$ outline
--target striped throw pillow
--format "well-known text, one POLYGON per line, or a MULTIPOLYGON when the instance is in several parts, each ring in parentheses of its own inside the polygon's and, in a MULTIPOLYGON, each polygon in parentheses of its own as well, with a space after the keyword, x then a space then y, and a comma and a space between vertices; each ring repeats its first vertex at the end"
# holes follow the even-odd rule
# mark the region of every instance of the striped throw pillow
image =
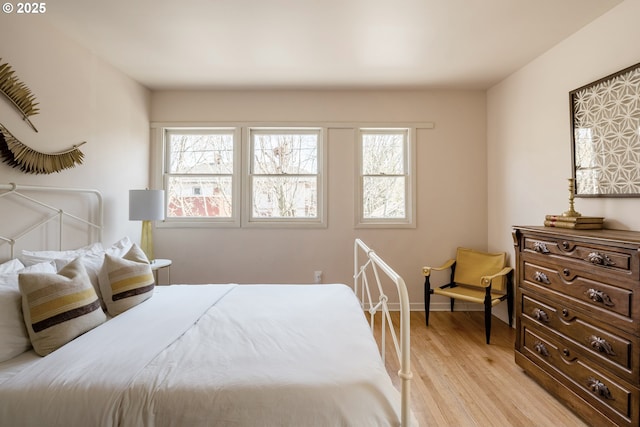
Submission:
POLYGON ((155 282, 152 270, 146 255, 137 245, 133 244, 130 250, 121 258, 107 254, 105 256, 105 266, 108 277, 108 283, 101 285, 101 292, 109 314, 115 316, 133 307, 151 297, 154 290, 155 282))
POLYGON ((32 344, 37 354, 45 356, 82 334, 92 329, 106 321, 106 316, 101 307, 100 301, 85 269, 80 260, 76 259, 64 267, 57 273, 27 273, 19 274, 19 284, 22 301, 23 314, 28 334, 32 344))

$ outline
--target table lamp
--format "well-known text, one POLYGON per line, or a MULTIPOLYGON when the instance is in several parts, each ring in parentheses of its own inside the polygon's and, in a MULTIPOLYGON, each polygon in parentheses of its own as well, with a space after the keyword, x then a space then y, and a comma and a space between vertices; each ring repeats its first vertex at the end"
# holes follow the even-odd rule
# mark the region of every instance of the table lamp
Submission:
POLYGON ((142 220, 141 248, 147 256, 151 263, 154 260, 153 247, 152 226, 151 221, 160 220, 164 220, 165 216, 164 207, 164 190, 152 190, 147 189, 143 190, 129 190, 129 220, 142 220))

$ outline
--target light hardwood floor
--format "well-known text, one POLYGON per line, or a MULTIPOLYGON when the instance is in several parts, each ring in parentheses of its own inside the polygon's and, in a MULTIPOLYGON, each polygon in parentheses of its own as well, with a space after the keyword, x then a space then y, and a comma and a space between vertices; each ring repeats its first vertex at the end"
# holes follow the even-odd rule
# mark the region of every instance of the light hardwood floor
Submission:
MULTIPOLYGON (((411 368, 413 375, 411 390, 411 406, 420 426, 478 426, 482 427, 541 426, 587 426, 583 421, 549 394, 515 364, 514 357, 515 330, 494 317, 490 345, 485 345, 483 312, 431 312, 430 325, 426 328, 424 313, 411 312, 411 368)), ((389 338, 387 344, 387 367, 395 384, 399 388, 397 360, 389 338)), ((391 313, 396 324, 398 320, 397 313, 391 313)), ((375 325, 380 326, 380 316, 375 325)))

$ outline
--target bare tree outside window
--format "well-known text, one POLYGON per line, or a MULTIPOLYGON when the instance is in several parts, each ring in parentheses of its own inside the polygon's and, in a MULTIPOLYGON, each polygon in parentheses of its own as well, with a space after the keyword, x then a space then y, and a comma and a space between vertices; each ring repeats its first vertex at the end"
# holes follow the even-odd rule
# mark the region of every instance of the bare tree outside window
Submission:
MULTIPOLYGON (((218 127, 163 127, 161 133, 163 150, 162 163, 162 185, 166 192, 167 218, 165 226, 268 227, 326 227, 326 148, 327 129, 323 127, 253 126, 235 124, 218 127)), ((416 127, 357 127, 358 162, 356 172, 358 186, 355 203, 357 227, 383 227, 400 228, 415 227, 415 145, 416 127)))
POLYGON ((252 129, 251 134, 252 145, 251 162, 251 189, 252 218, 318 218, 318 160, 320 131, 315 129, 311 130, 264 130, 252 129))
POLYGON ((169 218, 193 217, 208 218, 230 218, 233 213, 233 207, 234 135, 233 131, 225 130, 172 130, 167 132, 167 210, 169 218))
POLYGON ((407 132, 403 130, 366 130, 361 133, 362 212, 363 219, 403 219, 407 217, 407 202, 406 197, 407 173, 407 132))
POLYGON ((277 224, 288 226, 301 224, 312 227, 324 226, 323 190, 324 186, 323 161, 324 133, 322 128, 242 127, 168 127, 163 130, 164 159, 162 168, 163 174, 163 187, 166 191, 167 215, 167 224, 178 224, 186 226, 206 226, 212 224, 223 227, 277 224), (248 137, 243 143, 246 151, 245 163, 241 157, 241 135, 248 137))

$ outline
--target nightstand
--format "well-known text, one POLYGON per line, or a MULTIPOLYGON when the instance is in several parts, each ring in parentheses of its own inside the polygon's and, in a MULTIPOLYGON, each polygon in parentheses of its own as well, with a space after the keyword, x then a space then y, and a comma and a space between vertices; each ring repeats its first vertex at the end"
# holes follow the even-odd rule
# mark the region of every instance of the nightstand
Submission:
POLYGON ((156 284, 159 286, 158 271, 162 269, 167 269, 167 284, 171 284, 170 271, 170 267, 173 261, 169 259, 154 259, 150 264, 155 280, 156 284))

